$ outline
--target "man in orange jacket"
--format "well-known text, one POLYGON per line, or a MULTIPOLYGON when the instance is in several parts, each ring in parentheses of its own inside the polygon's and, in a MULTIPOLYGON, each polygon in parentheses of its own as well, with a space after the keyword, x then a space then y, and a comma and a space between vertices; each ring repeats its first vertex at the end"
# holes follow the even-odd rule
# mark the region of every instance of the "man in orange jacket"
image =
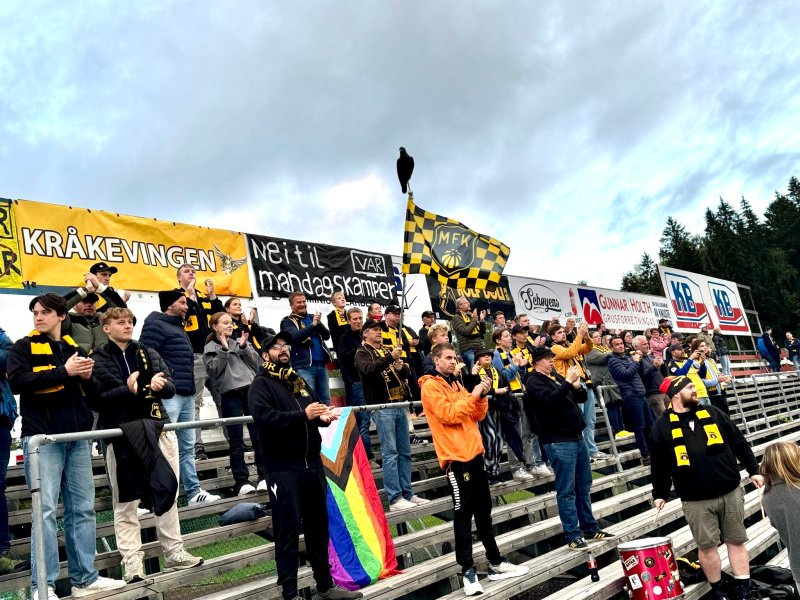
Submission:
POLYGON ((522 576, 528 572, 528 568, 513 565, 500 554, 492 530, 491 509, 492 505, 487 476, 484 469, 482 438, 477 423, 486 416, 488 408, 487 396, 492 381, 485 377, 470 393, 453 377, 457 362, 455 348, 449 343, 434 345, 432 353, 436 373, 422 376, 420 380, 422 402, 432 434, 437 457, 441 467, 446 473, 454 503, 454 524, 456 560, 462 569, 464 590, 467 596, 484 592, 475 571, 472 553, 471 523, 474 515, 478 535, 484 546, 490 565, 488 571, 490 581, 522 576))

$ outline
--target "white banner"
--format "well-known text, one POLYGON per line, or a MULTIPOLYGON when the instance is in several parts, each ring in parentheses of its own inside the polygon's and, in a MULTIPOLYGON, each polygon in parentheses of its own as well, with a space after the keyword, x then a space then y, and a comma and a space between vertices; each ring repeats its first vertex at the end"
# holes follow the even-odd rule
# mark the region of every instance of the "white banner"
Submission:
POLYGON ((696 331, 704 324, 719 328, 723 333, 734 334, 750 334, 750 329, 736 283, 699 274, 658 265, 662 283, 669 305, 674 325, 676 330, 689 332, 696 331))
POLYGON ((667 300, 661 297, 551 281, 509 276, 509 282, 515 304, 517 314, 525 313, 532 317, 532 323, 558 317, 562 324, 569 317, 575 317, 576 322, 586 321, 590 326, 604 323, 610 329, 623 329, 642 330, 658 326, 658 320, 662 318, 670 319, 670 315, 667 300))

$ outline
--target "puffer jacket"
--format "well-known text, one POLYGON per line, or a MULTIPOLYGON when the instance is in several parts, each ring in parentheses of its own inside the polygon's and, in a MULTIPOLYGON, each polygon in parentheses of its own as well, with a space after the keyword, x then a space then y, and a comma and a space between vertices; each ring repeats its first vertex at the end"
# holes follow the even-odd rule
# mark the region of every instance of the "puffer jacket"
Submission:
POLYGON ((249 386, 252 382, 260 362, 258 355, 251 343, 247 343, 243 349, 235 339, 228 339, 228 348, 224 348, 215 337, 207 343, 204 350, 204 363, 209 377, 218 393, 222 394, 249 386))
POLYGON ((153 311, 145 320, 139 341, 147 347, 155 350, 166 363, 171 373, 175 386, 175 393, 183 396, 195 394, 194 364, 194 354, 191 343, 183 327, 183 322, 180 318, 167 315, 163 313, 153 311))
POLYGON ((115 428, 124 423, 140 419, 151 419, 159 421, 168 421, 167 413, 161 401, 173 397, 175 393, 175 386, 168 367, 156 351, 145 347, 137 341, 131 341, 124 351, 117 344, 110 342, 103 345, 91 355, 95 362, 92 376, 99 393, 99 398, 92 403, 92 408, 99 413, 98 428, 115 428), (127 379, 134 371, 139 371, 137 382, 140 391, 144 390, 153 374, 162 372, 167 380, 164 389, 152 393, 153 398, 146 398, 142 393, 132 394, 127 385, 127 379), (149 366, 140 364, 137 352, 143 347, 149 360, 149 366))
POLYGON ((613 352, 608 356, 607 365, 611 375, 618 385, 623 402, 631 400, 644 399, 646 396, 646 390, 642 378, 642 363, 634 361, 628 354, 618 354, 613 352))

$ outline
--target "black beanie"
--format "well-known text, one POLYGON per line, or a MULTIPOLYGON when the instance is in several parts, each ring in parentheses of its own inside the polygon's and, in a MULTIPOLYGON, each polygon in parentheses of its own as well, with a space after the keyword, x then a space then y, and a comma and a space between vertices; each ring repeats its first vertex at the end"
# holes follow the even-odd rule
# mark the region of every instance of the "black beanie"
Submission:
POLYGON ((665 378, 659 388, 661 392, 671 399, 685 387, 692 383, 691 378, 684 376, 671 376, 666 378, 665 378))
POLYGON ((178 290, 168 290, 164 291, 161 291, 158 293, 161 312, 165 312, 170 306, 182 296, 184 295, 182 291, 178 290))

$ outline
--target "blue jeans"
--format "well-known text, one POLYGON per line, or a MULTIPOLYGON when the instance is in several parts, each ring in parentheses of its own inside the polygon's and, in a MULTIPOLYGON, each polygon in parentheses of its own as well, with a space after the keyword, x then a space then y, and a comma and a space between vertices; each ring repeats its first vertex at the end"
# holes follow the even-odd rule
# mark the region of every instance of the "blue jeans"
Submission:
POLYGON ((720 355, 720 363, 721 369, 724 374, 731 375, 731 368, 730 355, 720 355))
POLYGON ((376 410, 374 414, 377 431, 381 446, 384 486, 390 505, 401 497, 409 500, 413 495, 411 484, 411 457, 410 440, 408 426, 408 412, 405 408, 376 410))
MULTIPOLYGON (((234 477, 234 484, 236 489, 249 482, 250 474, 244 458, 244 450, 245 446, 243 432, 243 424, 226 426, 228 435, 230 462, 231 471, 234 477)), ((250 415, 247 396, 249 387, 224 393, 221 397, 221 410, 223 418, 232 418, 250 415)), ((254 452, 256 467, 259 480, 266 480, 266 474, 262 466, 260 441, 257 427, 254 422, 247 425, 254 452)))
MULTIPOLYGON (((371 414, 366 411, 360 411, 355 414, 356 421, 359 429, 359 433, 367 456, 370 460, 375 459, 372 450, 369 427, 370 426, 371 414)), ((347 395, 348 406, 365 406, 365 401, 363 390, 363 384, 360 382, 356 382, 351 385, 347 395)))
POLYGON ((8 509, 7 500, 5 495, 7 470, 10 457, 11 433, 11 429, 7 428, 0 428, 0 553, 10 549, 10 538, 8 518, 8 509))
POLYGON ((562 523, 566 544, 585 535, 590 536, 599 531, 599 526, 592 513, 590 496, 591 476, 588 452, 584 441, 545 443, 545 450, 555 474, 555 480, 559 517, 562 523))
POLYGON ((640 452, 642 458, 649 457, 650 453, 647 442, 649 438, 651 427, 653 423, 653 414, 645 398, 627 399, 623 401, 623 409, 625 416, 625 423, 627 427, 631 428, 635 436, 636 445, 640 452))
POLYGON ((466 351, 461 354, 462 359, 466 366, 466 367, 463 371, 470 374, 475 363, 475 350, 471 349, 466 351))
POLYGON ((625 429, 622 413, 622 406, 620 402, 615 402, 611 403, 607 403, 606 408, 611 429, 614 434, 618 433, 625 429))
MULTIPOLYGON (((196 470, 194 449, 195 429, 185 429, 176 431, 179 449, 179 483, 183 484, 187 499, 190 499, 200 491, 200 485, 196 470)), ((178 423, 191 421, 195 419, 195 409, 194 396, 175 395, 171 398, 162 401, 171 423, 178 423)))
POLYGON ((595 442, 595 427, 596 421, 595 398, 593 390, 587 388, 587 401, 581 407, 582 414, 586 425, 583 431, 583 437, 587 447, 590 457, 598 452, 598 448, 595 442))
MULTIPOLYGON (((39 452, 40 487, 44 524, 45 567, 48 586, 54 586, 59 573, 59 558, 57 534, 57 516, 59 493, 62 497, 64 509, 64 539, 67 555, 69 579, 73 586, 84 587, 93 583, 100 576, 94 565, 96 546, 96 518, 94 510, 95 497, 91 462, 90 441, 77 441, 73 442, 42 445, 39 452)), ((31 479, 28 446, 30 437, 26 436, 22 440, 26 481, 31 489, 31 479)), ((31 578, 35 588, 37 576, 36 551, 39 540, 33 537, 31 548, 31 578)))
POLYGON ((318 397, 320 402, 329 405, 330 401, 329 382, 327 368, 325 364, 317 363, 306 367, 296 369, 297 372, 314 391, 318 397))
POLYGON ((796 355, 791 358, 791 359, 794 366, 794 369, 800 371, 800 355, 796 355))

